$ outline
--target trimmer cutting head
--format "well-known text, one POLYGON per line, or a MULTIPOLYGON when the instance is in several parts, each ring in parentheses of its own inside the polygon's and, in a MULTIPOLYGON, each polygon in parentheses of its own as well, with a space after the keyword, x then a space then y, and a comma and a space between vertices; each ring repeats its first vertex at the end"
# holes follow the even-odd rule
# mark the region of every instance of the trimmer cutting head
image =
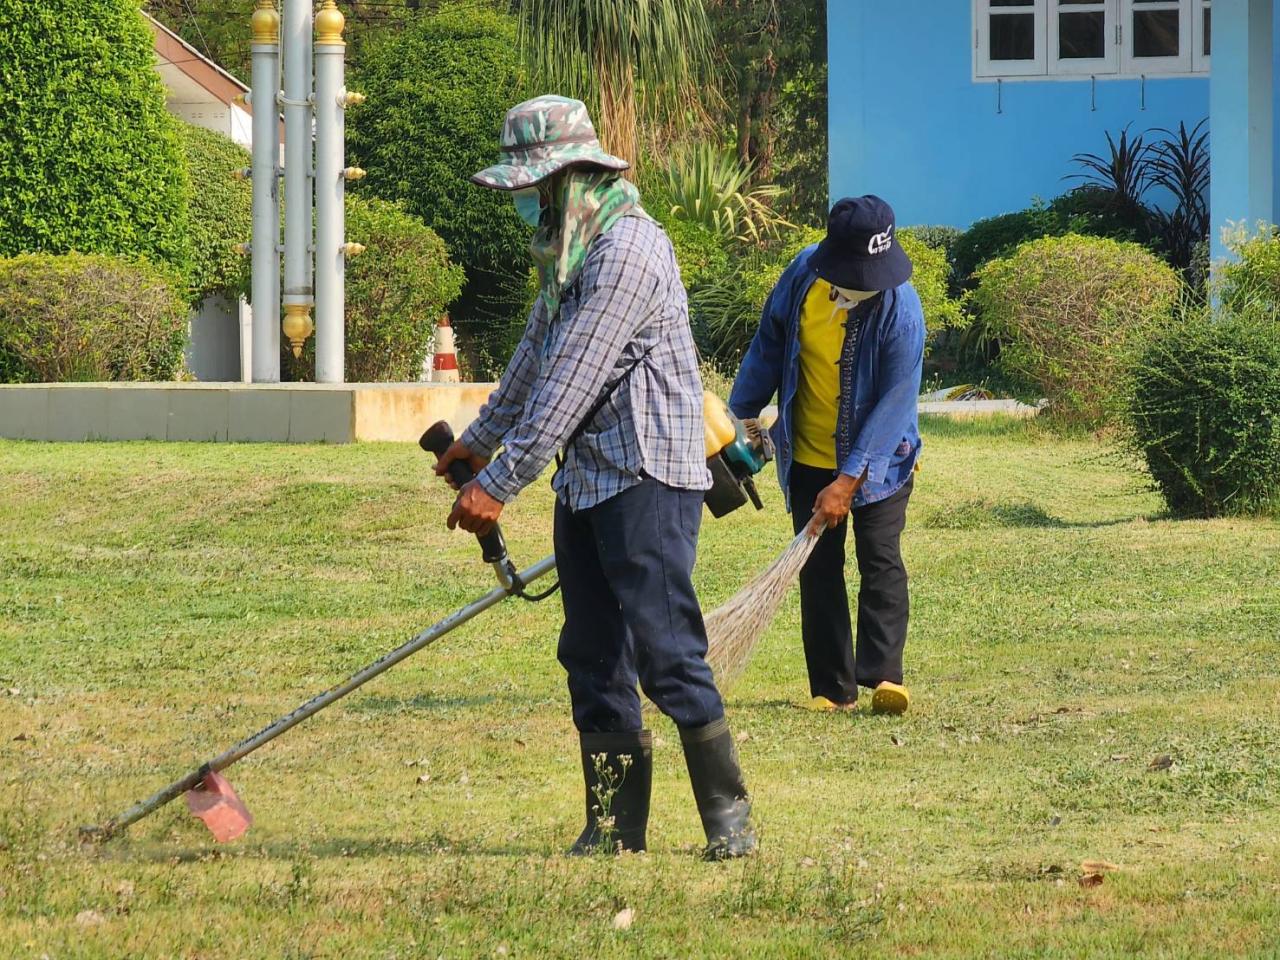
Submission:
POLYGON ((188 808, 192 814, 202 820, 219 843, 229 842, 242 836, 252 824, 254 819, 236 793, 230 782, 216 772, 208 771, 199 787, 187 792, 185 796, 188 808))

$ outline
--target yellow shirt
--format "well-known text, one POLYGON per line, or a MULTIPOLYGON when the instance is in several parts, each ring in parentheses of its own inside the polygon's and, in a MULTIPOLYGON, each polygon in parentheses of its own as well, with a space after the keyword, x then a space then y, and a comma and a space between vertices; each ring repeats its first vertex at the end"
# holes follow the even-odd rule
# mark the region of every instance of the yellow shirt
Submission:
POLYGON ((836 310, 830 298, 832 287, 826 281, 816 279, 801 308, 799 334, 800 347, 798 384, 794 411, 795 433, 795 461, 809 466, 830 469, 836 468, 835 434, 837 425, 839 385, 839 361, 844 339, 847 310, 836 310))

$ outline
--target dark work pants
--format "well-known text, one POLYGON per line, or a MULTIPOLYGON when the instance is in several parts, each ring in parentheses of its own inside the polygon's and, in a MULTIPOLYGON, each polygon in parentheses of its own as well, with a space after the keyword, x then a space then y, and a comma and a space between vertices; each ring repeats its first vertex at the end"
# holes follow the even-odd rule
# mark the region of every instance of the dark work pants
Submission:
MULTIPOLYGON (((800 575, 802 634, 812 696, 823 696, 837 703, 850 703, 857 699, 858 685, 873 687, 881 681, 903 682, 903 651, 907 636, 909 612, 908 579, 899 548, 914 479, 909 479, 905 486, 883 501, 857 507, 851 512, 856 557, 860 578, 855 655, 845 579, 845 547, 849 521, 825 532, 800 575)), ((796 463, 790 471, 790 495, 794 527, 797 533, 811 518, 813 504, 821 490, 835 479, 834 471, 796 463)))
POLYGON ((582 732, 627 732, 641 729, 641 704, 636 688, 637 679, 646 695, 681 728, 706 726, 724 716, 723 704, 705 657, 708 638, 691 578, 702 514, 702 492, 678 490, 646 477, 641 483, 592 508, 575 513, 556 501, 554 543, 565 618, 557 656, 567 672, 575 725, 582 732))

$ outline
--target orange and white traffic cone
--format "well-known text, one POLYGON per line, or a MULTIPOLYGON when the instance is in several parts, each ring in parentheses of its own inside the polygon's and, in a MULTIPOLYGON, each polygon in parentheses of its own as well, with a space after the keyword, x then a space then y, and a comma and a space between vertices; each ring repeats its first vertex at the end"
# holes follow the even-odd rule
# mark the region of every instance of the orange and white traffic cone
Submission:
POLYGON ((432 382, 447 383, 456 383, 460 381, 455 345, 454 335, 448 315, 446 313, 441 319, 436 329, 432 377, 432 382))

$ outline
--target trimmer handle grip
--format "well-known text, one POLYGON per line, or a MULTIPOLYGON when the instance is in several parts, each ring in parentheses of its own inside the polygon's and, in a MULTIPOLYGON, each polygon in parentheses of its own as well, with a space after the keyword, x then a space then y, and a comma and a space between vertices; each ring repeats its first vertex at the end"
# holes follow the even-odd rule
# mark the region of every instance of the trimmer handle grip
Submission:
MULTIPOLYGON (((419 445, 424 451, 434 454, 438 461, 455 440, 452 428, 446 421, 438 421, 426 430, 420 438, 419 445)), ((508 556, 507 548, 500 527, 496 525, 487 535, 476 536, 482 548, 484 562, 489 563, 501 563, 507 560, 508 556)), ((448 473, 459 488, 474 479, 475 475, 469 464, 461 460, 455 460, 449 466, 448 473)))

